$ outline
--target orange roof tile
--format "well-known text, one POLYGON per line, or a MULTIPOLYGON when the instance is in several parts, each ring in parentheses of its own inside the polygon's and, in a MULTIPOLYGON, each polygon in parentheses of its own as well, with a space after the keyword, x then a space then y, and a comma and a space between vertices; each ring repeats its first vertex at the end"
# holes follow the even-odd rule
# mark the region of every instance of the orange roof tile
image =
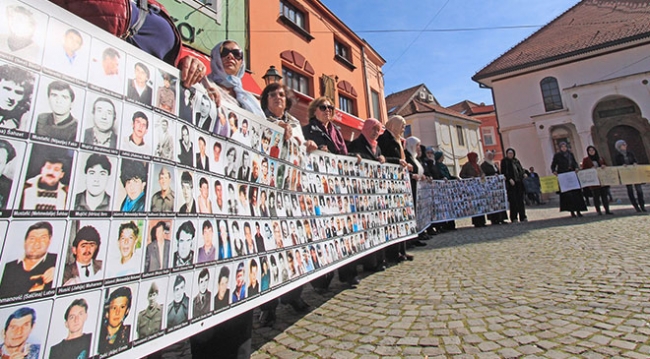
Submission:
POLYGON ((584 0, 574 6, 526 39, 521 42, 475 74, 472 78, 476 82, 490 77, 562 59, 640 39, 650 38, 650 0, 584 0))

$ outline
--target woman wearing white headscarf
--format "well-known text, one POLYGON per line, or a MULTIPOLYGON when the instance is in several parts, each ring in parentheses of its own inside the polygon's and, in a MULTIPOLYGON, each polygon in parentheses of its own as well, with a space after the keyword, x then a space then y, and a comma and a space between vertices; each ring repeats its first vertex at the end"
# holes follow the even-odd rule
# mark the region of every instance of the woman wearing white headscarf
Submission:
POLYGON ((221 101, 225 101, 231 103, 236 104, 240 107, 258 115, 264 117, 264 113, 258 101, 253 94, 250 93, 243 88, 242 81, 246 68, 245 64, 244 53, 236 42, 232 40, 226 40, 219 43, 212 49, 211 56, 211 72, 207 77, 217 84, 221 95, 221 101))
MULTIPOLYGON (((245 71, 243 51, 235 41, 225 40, 214 47, 211 53, 211 72, 207 77, 217 84, 216 89, 220 93, 221 101, 234 104, 261 117, 265 117, 260 105, 256 98, 243 88, 241 80, 245 71)), ((250 356, 252 350, 251 345, 252 332, 253 310, 249 310, 212 328, 192 337, 192 351, 201 354, 210 356, 216 353, 223 357, 234 357, 241 358, 250 356)), ((221 127, 226 126, 222 121, 227 121, 222 114, 216 122, 212 132, 222 134, 221 127)))
MULTIPOLYGON (((424 168, 418 159, 421 155, 420 145, 421 141, 416 137, 411 136, 405 140, 405 152, 406 162, 412 166, 412 171, 409 167, 411 182, 411 186, 413 198, 413 208, 417 208, 417 182, 420 180, 425 180, 426 178, 424 174, 424 168)), ((424 246, 427 245, 418 239, 429 239, 423 232, 417 237, 419 238, 409 243, 415 246, 424 246)))

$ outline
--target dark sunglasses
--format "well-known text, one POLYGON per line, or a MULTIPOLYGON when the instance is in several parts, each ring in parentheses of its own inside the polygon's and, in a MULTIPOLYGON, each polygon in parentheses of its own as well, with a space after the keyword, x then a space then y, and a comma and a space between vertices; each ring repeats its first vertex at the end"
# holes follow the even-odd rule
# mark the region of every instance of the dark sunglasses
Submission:
POLYGON ((321 111, 325 112, 327 110, 334 111, 334 106, 330 105, 319 105, 318 107, 321 111))
POLYGON ((223 58, 227 57, 230 54, 232 54, 234 58, 238 60, 242 60, 243 56, 243 53, 241 49, 229 49, 225 47, 221 49, 220 56, 223 58))

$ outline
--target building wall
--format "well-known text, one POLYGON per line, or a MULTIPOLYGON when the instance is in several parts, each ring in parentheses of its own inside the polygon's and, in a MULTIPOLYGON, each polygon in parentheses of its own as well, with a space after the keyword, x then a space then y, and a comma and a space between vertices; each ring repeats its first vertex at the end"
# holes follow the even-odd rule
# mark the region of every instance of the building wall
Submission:
POLYGON ((246 13, 246 2, 237 0, 212 0, 208 2, 214 5, 202 7, 203 3, 199 1, 189 0, 159 0, 166 9, 170 15, 175 20, 175 24, 184 39, 184 44, 207 55, 216 44, 226 39, 236 40, 242 48, 246 48, 247 42, 245 17, 246 13), (190 35, 194 35, 193 42, 190 35))
POLYGON ((406 117, 407 124, 410 124, 412 129, 412 135, 420 139, 422 144, 426 146, 431 146, 443 152, 445 157, 444 163, 449 167, 452 174, 456 174, 460 172, 460 168, 467 160, 467 154, 470 152, 476 152, 482 161, 484 152, 480 137, 479 123, 451 117, 433 112, 416 114, 406 117), (459 141, 458 134, 456 126, 462 126, 464 135, 464 146, 459 141))
POLYGON ((482 122, 480 126, 481 136, 481 140, 484 151, 494 151, 495 155, 494 161, 500 161, 504 157, 502 144, 499 132, 499 125, 497 121, 496 113, 489 113, 491 114, 471 116, 482 122), (488 134, 492 137, 492 144, 487 146, 486 142, 488 134))
POLYGON ((512 147, 516 149, 519 158, 525 166, 534 166, 543 175, 550 175, 550 165, 554 150, 551 131, 559 126, 569 129, 574 139, 573 151, 578 161, 585 156, 586 146, 594 143, 591 133, 593 123, 593 112, 598 103, 605 99, 618 96, 630 99, 638 105, 645 122, 650 116, 650 60, 647 56, 650 51, 650 44, 637 47, 537 71, 514 77, 493 82, 493 93, 505 148, 512 147), (564 109, 549 113, 545 112, 539 82, 547 76, 556 77, 560 88, 564 109))
MULTIPOLYGON (((302 123, 306 123, 306 107, 310 99, 322 96, 321 76, 326 75, 336 80, 335 107, 339 108, 339 97, 341 90, 337 87, 345 81, 347 89, 357 94, 346 93, 347 97, 355 99, 355 106, 352 114, 362 119, 371 118, 370 93, 370 88, 378 92, 382 110, 381 121, 386 121, 383 85, 381 71, 384 61, 348 30, 339 24, 337 19, 331 16, 320 2, 312 0, 286 0, 293 6, 303 12, 311 40, 286 24, 280 16, 280 0, 250 0, 249 22, 250 32, 250 68, 253 77, 263 88, 264 84, 262 77, 272 64, 281 72, 284 67, 309 78, 308 98, 302 97, 294 112, 302 123), (349 46, 353 68, 335 59, 335 39, 349 46), (367 85, 363 78, 367 72, 367 85), (364 71, 364 59, 367 64, 364 71)), ((349 129, 343 129, 347 139, 353 136, 349 129)))

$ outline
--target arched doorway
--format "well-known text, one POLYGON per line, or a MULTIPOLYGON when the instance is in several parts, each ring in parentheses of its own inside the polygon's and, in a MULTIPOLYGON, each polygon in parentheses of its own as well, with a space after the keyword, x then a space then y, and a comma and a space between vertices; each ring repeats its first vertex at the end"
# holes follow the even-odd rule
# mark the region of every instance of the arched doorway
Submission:
POLYGON ((639 163, 643 164, 647 164, 650 157, 650 123, 647 119, 643 117, 639 107, 635 102, 627 98, 619 96, 611 96, 603 99, 597 104, 592 113, 593 117, 592 136, 594 143, 600 154, 609 164, 613 163, 613 159, 617 152, 615 149, 615 142, 621 139, 625 140, 628 144, 628 148, 635 154, 639 163))
POLYGON ((617 152, 615 145, 616 141, 624 139, 628 146, 628 150, 634 153, 638 162, 641 163, 648 163, 648 158, 645 147, 643 143, 643 140, 638 130, 630 126, 624 125, 620 125, 612 128, 607 135, 607 143, 611 154, 610 163, 614 164, 613 160, 617 152))

